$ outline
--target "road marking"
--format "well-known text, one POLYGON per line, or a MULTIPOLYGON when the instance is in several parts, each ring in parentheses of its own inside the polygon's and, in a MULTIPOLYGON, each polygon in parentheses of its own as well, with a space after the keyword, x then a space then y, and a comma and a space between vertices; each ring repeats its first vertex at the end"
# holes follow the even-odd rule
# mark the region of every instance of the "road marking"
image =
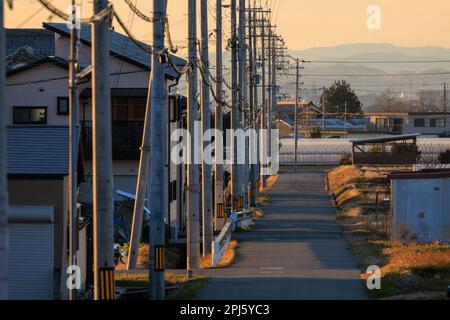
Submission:
POLYGON ((283 267, 260 267, 260 271, 259 274, 284 274, 285 272, 283 267))

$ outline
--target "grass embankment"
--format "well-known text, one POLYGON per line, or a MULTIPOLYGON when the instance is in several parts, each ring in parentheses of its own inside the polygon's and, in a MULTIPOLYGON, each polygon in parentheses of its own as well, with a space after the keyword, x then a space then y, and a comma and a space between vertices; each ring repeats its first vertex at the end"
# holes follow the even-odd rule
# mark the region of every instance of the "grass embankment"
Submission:
POLYGON ((276 183, 278 181, 279 175, 275 175, 267 177, 266 182, 266 186, 264 189, 260 190, 256 197, 256 200, 257 206, 254 211, 254 221, 263 217, 264 213, 264 208, 268 205, 270 198, 269 192, 273 187, 276 183))
POLYGON ((232 240, 229 244, 223 255, 221 260, 217 266, 213 267, 212 264, 212 260, 211 255, 207 255, 206 257, 202 257, 201 259, 200 266, 202 269, 216 269, 230 267, 235 260, 236 256, 236 250, 239 246, 238 242, 236 240, 232 240))
POLYGON ((405 244, 389 241, 389 231, 390 225, 388 209, 383 203, 383 199, 390 194, 390 186, 387 177, 388 171, 411 170, 411 167, 361 166, 341 166, 328 172, 328 185, 333 194, 339 213, 336 219, 344 225, 354 255, 362 270, 362 279, 366 277, 365 271, 369 265, 377 265, 381 267, 382 275, 382 289, 369 291, 369 296, 373 298, 408 299, 445 299, 446 288, 450 283, 450 246, 438 243, 428 244, 409 243, 405 244), (380 204, 377 211, 376 200, 377 192, 380 204))
MULTIPOLYGON (((207 278, 203 276, 197 275, 188 278, 186 275, 166 273, 165 276, 165 281, 166 289, 169 289, 167 299, 170 300, 188 300, 193 299, 203 286, 206 284, 207 278)), ((149 278, 148 274, 134 274, 120 273, 115 275, 116 285, 117 287, 132 288, 147 288, 149 284, 149 278)))

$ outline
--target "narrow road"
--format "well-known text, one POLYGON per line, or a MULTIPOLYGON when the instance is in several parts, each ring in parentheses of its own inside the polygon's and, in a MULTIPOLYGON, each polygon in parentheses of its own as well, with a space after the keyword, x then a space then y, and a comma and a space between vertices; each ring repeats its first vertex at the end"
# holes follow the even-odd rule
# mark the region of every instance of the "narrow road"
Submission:
POLYGON ((279 180, 270 193, 270 201, 263 218, 259 220, 251 232, 237 233, 233 236, 240 244, 237 259, 231 268, 219 270, 212 270, 207 273, 211 278, 196 299, 214 300, 218 299, 245 300, 255 299, 260 300, 274 299, 279 300, 314 299, 366 299, 366 294, 359 276, 359 271, 349 249, 347 241, 343 238, 342 227, 334 222, 335 212, 329 196, 324 190, 324 175, 320 173, 280 174, 279 180))

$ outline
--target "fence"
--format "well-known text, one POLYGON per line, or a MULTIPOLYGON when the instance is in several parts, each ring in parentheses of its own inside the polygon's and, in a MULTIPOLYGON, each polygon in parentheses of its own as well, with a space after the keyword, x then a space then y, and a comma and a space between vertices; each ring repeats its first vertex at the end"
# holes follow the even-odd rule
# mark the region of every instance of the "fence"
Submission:
MULTIPOLYGON (((298 149, 297 158, 298 164, 309 165, 313 164, 326 165, 337 165, 346 154, 351 154, 352 150, 352 142, 348 139, 299 139, 298 144, 298 149)), ((417 144, 421 154, 419 163, 425 164, 438 163, 440 153, 450 150, 450 139, 442 138, 419 138, 417 144)), ((295 143, 294 139, 282 139, 280 150, 280 165, 293 165, 295 160, 295 143)))

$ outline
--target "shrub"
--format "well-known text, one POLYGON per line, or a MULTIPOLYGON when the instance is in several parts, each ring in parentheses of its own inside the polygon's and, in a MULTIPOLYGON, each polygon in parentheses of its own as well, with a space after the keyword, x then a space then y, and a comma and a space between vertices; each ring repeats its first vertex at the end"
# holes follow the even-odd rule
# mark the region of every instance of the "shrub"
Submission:
POLYGON ((352 164, 352 155, 350 154, 344 154, 339 163, 341 166, 350 165, 352 164))
POLYGON ((318 139, 322 138, 322 136, 321 131, 319 127, 314 127, 310 132, 310 138, 314 139, 318 139))
POLYGON ((392 145, 391 152, 391 153, 396 154, 407 153, 411 153, 416 154, 417 159, 419 159, 421 155, 421 151, 418 149, 417 145, 412 144, 400 143, 395 143, 392 145))
POLYGON ((443 152, 439 155, 439 163, 442 164, 450 164, 450 149, 443 152))
POLYGON ((373 145, 369 148, 368 152, 371 153, 379 153, 383 152, 383 149, 381 145, 373 145))

